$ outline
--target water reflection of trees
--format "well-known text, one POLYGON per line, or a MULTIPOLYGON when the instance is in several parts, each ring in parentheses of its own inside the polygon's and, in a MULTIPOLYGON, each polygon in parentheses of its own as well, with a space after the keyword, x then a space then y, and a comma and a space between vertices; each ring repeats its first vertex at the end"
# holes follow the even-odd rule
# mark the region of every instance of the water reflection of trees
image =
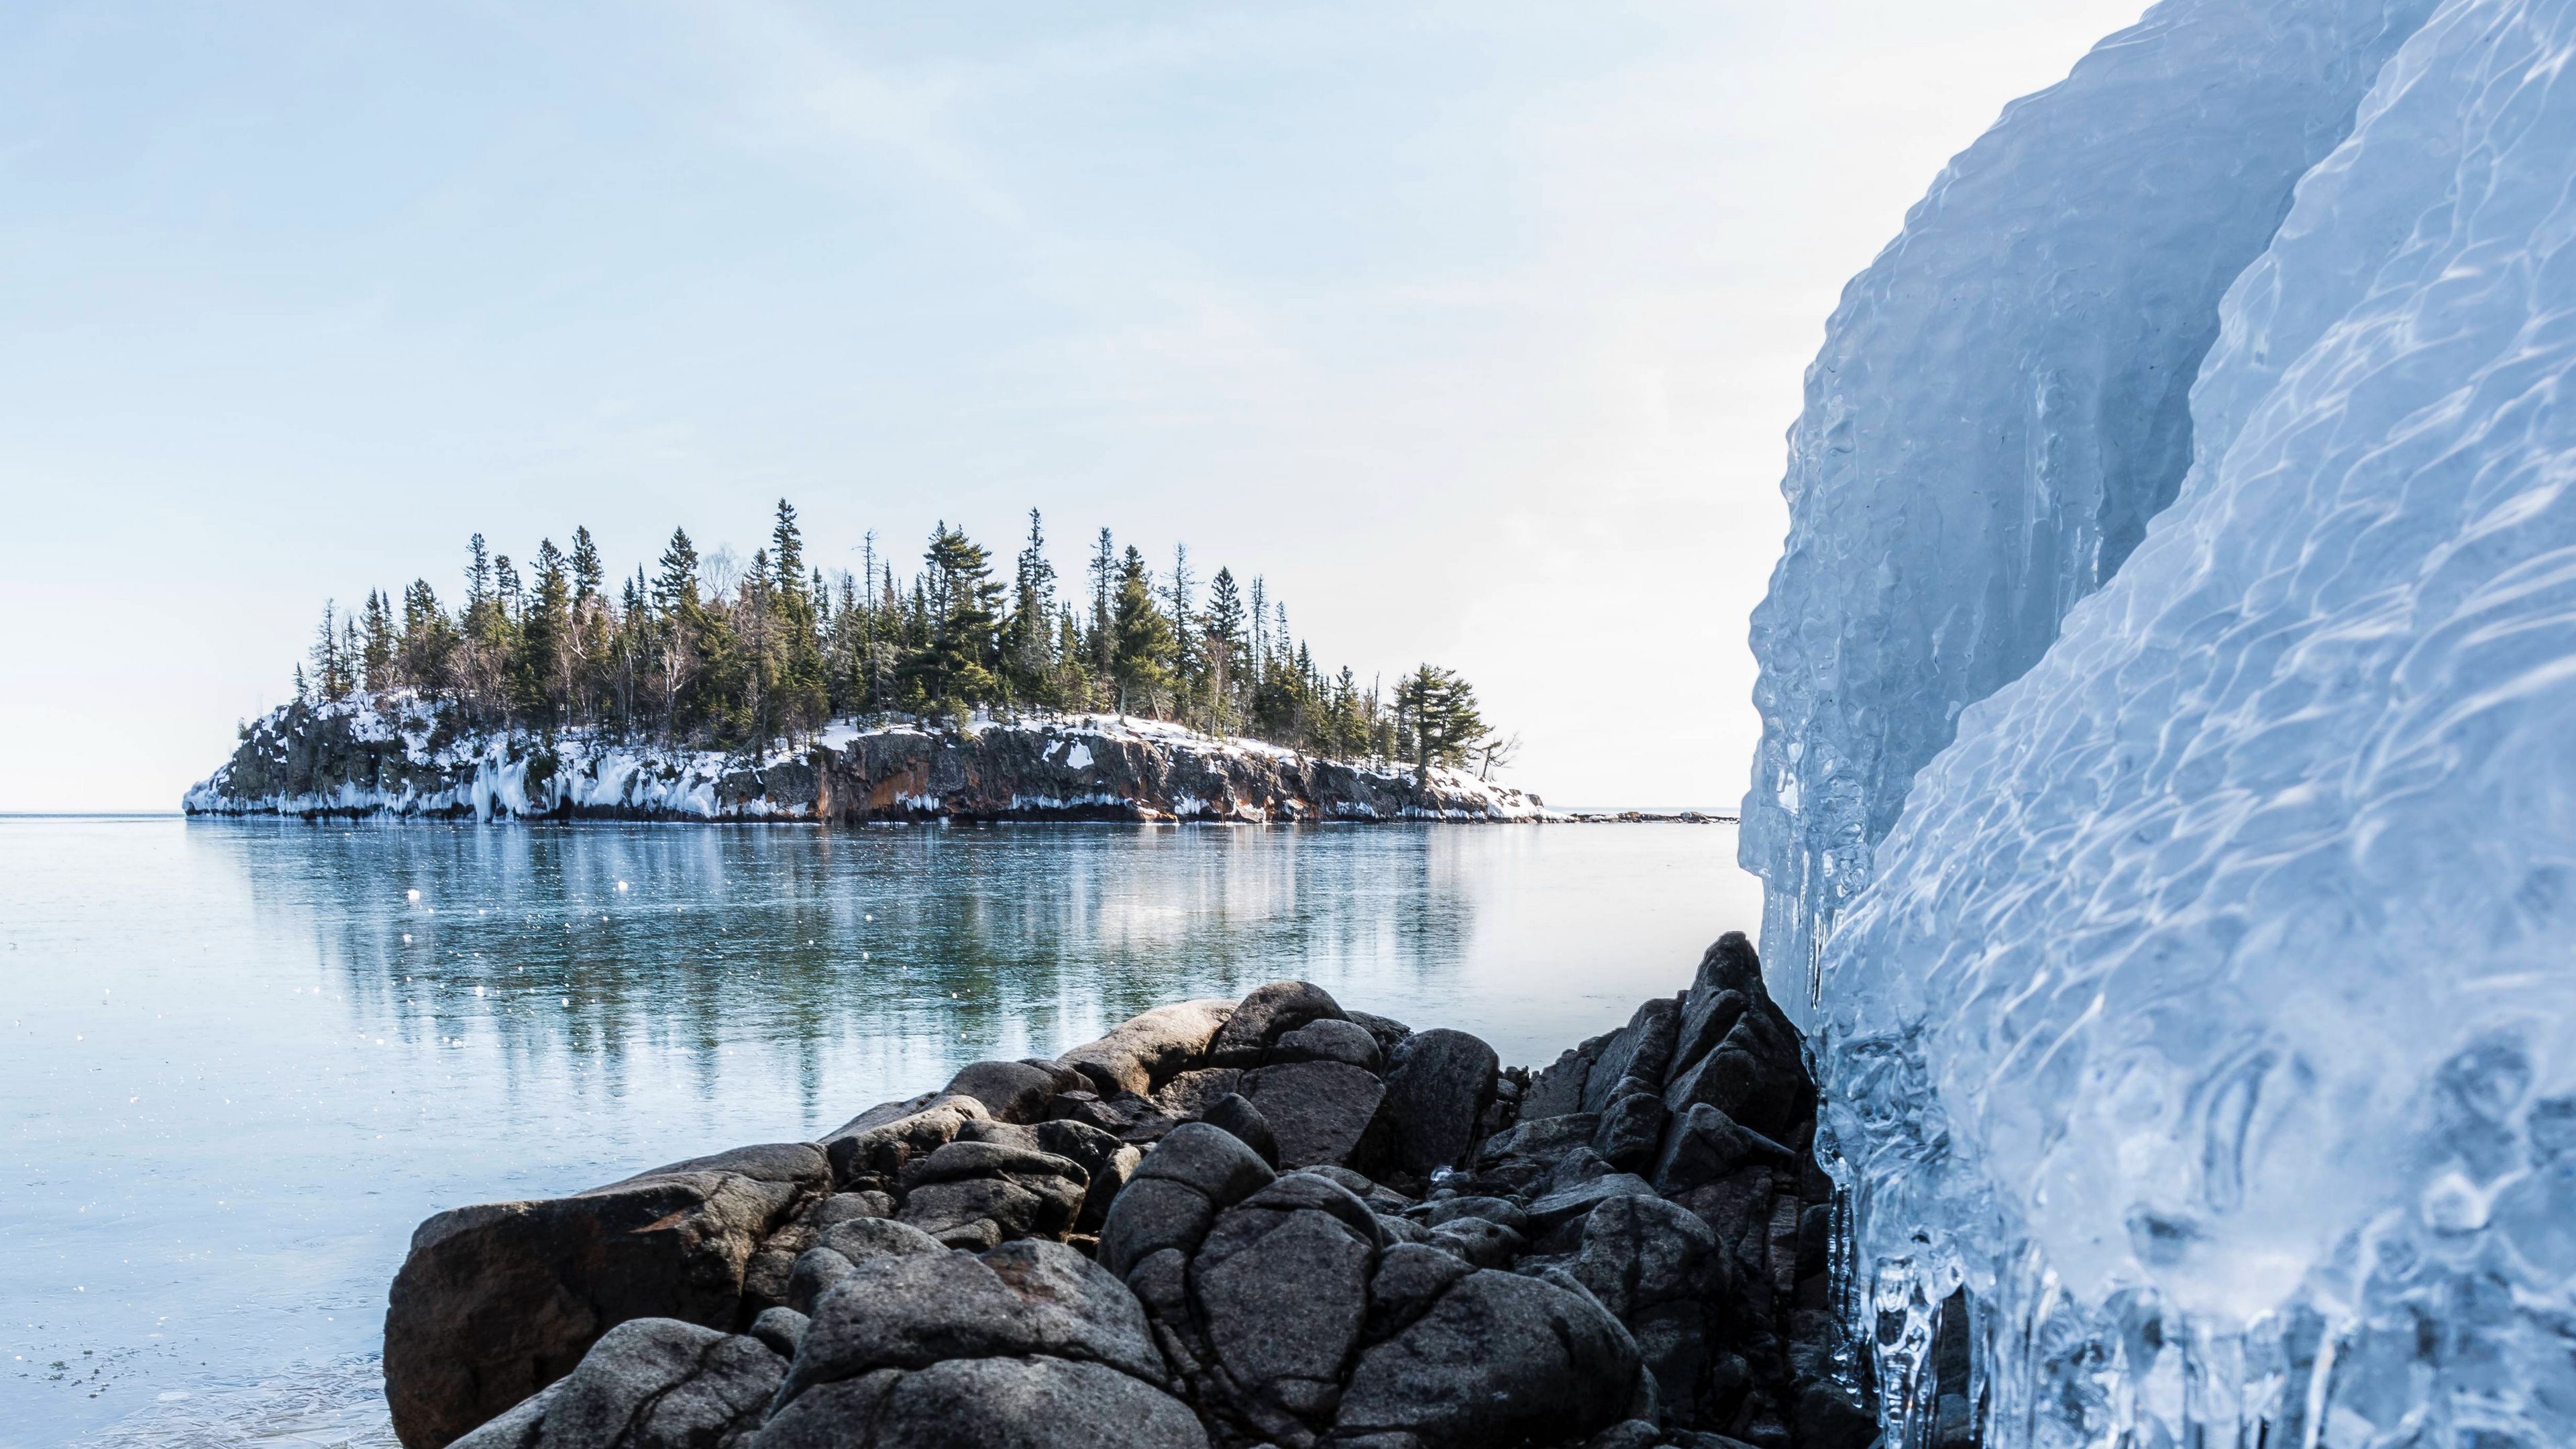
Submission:
POLYGON ((310 930, 322 963, 342 977, 359 1020, 427 1049, 460 1040, 496 1051, 513 1096, 520 1082, 577 1077, 608 1096, 624 1096, 636 1075, 683 1067, 695 1098, 712 1098, 735 1051, 777 1061, 809 1117, 849 1105, 823 1101, 827 1080, 857 1071, 887 1081, 920 1081, 969 1056, 1049 1054, 1163 1000, 1240 993, 1258 982, 1295 974, 1352 994, 1452 975, 1472 934, 1479 882, 1473 844, 1437 827, 1206 828, 1032 827, 824 830, 800 827, 307 825, 254 823, 197 835, 215 849, 237 853, 256 908, 280 929, 310 930))

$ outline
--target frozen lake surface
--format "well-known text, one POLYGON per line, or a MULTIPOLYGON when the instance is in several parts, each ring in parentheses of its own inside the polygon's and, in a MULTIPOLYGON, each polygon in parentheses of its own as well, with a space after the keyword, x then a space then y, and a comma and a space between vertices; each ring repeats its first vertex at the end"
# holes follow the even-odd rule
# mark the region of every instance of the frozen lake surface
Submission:
POLYGON ((1345 1005, 1485 1035, 1509 1062, 1538 1063, 1686 983, 1707 941, 1760 922, 1760 884, 1737 870, 1731 825, 1257 828, 1076 826, 828 831, 796 826, 456 826, 0 817, 0 1111, 8 1157, 0 1208, 0 1444, 388 1444, 374 1365, 386 1287, 420 1218, 459 1203, 570 1192, 723 1146, 814 1137, 879 1101, 934 1087, 967 1060, 1053 1054, 1150 1005, 1298 976, 1324 983, 1345 1005))

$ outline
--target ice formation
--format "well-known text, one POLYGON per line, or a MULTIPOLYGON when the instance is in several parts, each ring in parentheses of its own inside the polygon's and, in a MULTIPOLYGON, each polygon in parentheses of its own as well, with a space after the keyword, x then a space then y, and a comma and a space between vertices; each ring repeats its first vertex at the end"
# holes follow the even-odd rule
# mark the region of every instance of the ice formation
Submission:
POLYGON ((1765 731, 1743 817, 1744 861, 1769 883, 1762 945, 1767 961, 1811 967, 1832 915, 1871 878, 1871 850, 1894 823, 1914 773, 1950 741, 1958 711, 2029 669, 2056 636, 2060 618, 2119 567, 2180 482, 2192 450, 2187 390, 2216 331, 2220 295, 2271 238, 2297 181, 2340 140, 2380 64, 2433 0, 2170 0, 2090 53, 2062 84, 2017 102, 1936 180, 1894 243, 1846 289, 1806 383, 1806 406, 1790 437, 1791 534, 1753 628, 1765 731))
MULTIPOLYGON (((1772 882, 1771 944, 1797 952, 1820 925, 1818 1038, 1839 1172, 1853 1191, 1852 1279, 1882 1393, 1914 1445, 1952 1442, 1978 1424, 1988 1445, 2546 1446, 2576 1444, 2576 559, 2576 21, 2576 0, 2451 0, 2421 20, 2387 4, 2165 5, 2087 60, 2166 90, 2204 129, 2159 139, 2125 129, 2151 106, 2118 87, 2107 122, 2084 103, 2086 74, 2014 111, 1952 171, 1838 313, 1792 453, 1793 544, 1763 615, 1767 748, 1747 811, 1747 853, 1772 882), (2175 238, 2152 213, 2165 204, 2271 233, 2215 306, 2183 436, 2153 420, 2154 388, 2097 389, 2052 432, 2044 360, 2073 352, 2120 378, 2140 331, 2064 336, 2067 309, 1979 289, 2056 291, 2090 246, 2124 255, 2103 274, 2136 279, 2175 238), (1983 219, 1960 210, 1958 182, 1985 167, 2048 166, 2134 133, 2130 168, 2164 172, 2034 270, 1988 266, 1881 352, 1863 335, 1892 313, 1918 226, 2009 260, 2054 172, 1988 188, 1983 219), (2272 174, 2166 155, 2223 131, 2210 106, 2276 110, 2305 77, 2321 117, 2341 55, 2368 84, 2343 141, 2305 170, 2285 216, 2272 174), (2100 517, 2148 511, 2151 476, 2187 444, 2190 467, 2124 562, 2100 517), (2093 492, 2069 494, 2038 458, 2081 454, 2093 492), (2240 86, 2250 38, 2281 81, 2240 86)), ((2118 186, 2080 181, 2084 204, 2119 203, 2118 186)), ((2146 360, 2183 356, 2160 330, 2146 360)))

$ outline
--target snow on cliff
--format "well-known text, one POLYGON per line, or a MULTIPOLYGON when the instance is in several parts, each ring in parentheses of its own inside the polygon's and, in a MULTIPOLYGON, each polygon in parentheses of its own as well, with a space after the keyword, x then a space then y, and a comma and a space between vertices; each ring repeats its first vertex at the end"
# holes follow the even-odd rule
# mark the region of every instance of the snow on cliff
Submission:
POLYGON ((837 720, 801 748, 775 748, 756 758, 618 740, 578 729, 545 739, 522 733, 465 733, 447 726, 442 708, 406 693, 283 707, 249 726, 232 760, 185 793, 188 813, 525 819, 547 817, 732 820, 1115 817, 1152 819, 1531 820, 1554 817, 1533 795, 1436 766, 1418 783, 1410 770, 1316 760, 1256 739, 1204 736, 1167 722, 1112 715, 977 717, 953 730, 837 720))
POLYGON ((1978 1416, 1988 1445, 2535 1446, 2576 1444, 2576 535, 2576 0, 2269 3, 2176 3, 2104 45, 2064 87, 2019 105, 1952 170, 1835 318, 1792 461, 1795 532, 1764 617, 1766 750, 1747 810, 1746 852, 1775 890, 1769 941, 1794 971, 1817 940, 1821 1068, 1853 1210, 1860 1303, 1892 1407, 1926 1437, 1978 1416), (2128 326, 2097 327, 2091 308, 2144 280, 2147 306, 2128 326), (2107 518, 2141 518, 2171 492, 2124 561, 2107 518), (2187 432, 2158 409, 2192 375, 2187 432), (1917 250, 1966 260, 1915 272, 1917 250))

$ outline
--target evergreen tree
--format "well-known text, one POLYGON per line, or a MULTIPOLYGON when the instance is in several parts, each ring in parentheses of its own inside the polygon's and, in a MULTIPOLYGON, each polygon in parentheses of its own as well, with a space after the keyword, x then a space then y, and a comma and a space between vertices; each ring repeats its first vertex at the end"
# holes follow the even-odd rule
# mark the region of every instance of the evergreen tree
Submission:
POLYGON ((1055 624, 1055 569, 1045 556, 1040 513, 1034 508, 1029 511, 1029 534, 1017 558, 1005 647, 1006 678, 1016 697, 1035 704, 1060 704, 1053 667, 1055 624))
POLYGON ((1092 585, 1092 608, 1089 639, 1094 674, 1105 679, 1113 678, 1116 648, 1115 613, 1120 579, 1119 564, 1110 529, 1100 529, 1088 568, 1092 585))
POLYGON ((802 538, 795 509, 782 497, 777 506, 770 549, 772 653, 776 660, 772 702, 775 721, 791 740, 819 729, 830 711, 827 672, 820 636, 819 575, 808 578, 804 562, 802 538))
POLYGON ((1207 607, 1203 620, 1202 653, 1215 720, 1220 732, 1232 729, 1241 714, 1238 692, 1246 645, 1243 633, 1246 619, 1238 588, 1229 568, 1221 567, 1211 582, 1207 607))
POLYGON ((1409 736, 1417 774, 1433 764, 1462 768, 1467 762, 1471 747, 1486 732, 1471 687, 1453 671, 1425 663, 1398 685, 1395 698, 1400 732, 1409 736))
POLYGON ((1118 709, 1123 713, 1157 714, 1172 687, 1173 640, 1170 625, 1153 590, 1142 555, 1131 544, 1120 563, 1112 624, 1114 648, 1110 673, 1118 690, 1118 709))
POLYGON ((365 608, 361 663, 363 689, 371 694, 386 692, 397 686, 395 660, 397 643, 391 608, 380 590, 370 590, 365 608))
POLYGON ((1001 683, 993 668, 999 661, 999 630, 1002 588, 991 580, 989 552, 943 521, 936 527, 923 557, 927 569, 919 604, 925 638, 923 649, 906 665, 907 676, 929 705, 953 712, 977 700, 995 701, 1001 683))

